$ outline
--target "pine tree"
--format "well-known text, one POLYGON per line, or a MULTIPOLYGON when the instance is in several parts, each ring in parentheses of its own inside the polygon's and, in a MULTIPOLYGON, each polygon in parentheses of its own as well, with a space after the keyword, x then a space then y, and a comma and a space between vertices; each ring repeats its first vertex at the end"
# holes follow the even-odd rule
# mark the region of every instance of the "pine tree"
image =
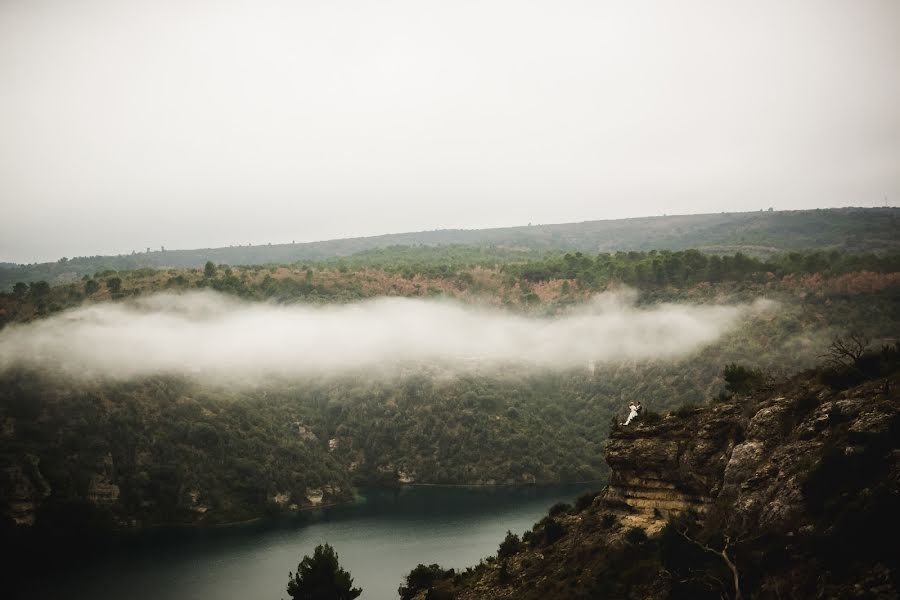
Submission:
POLYGON ((288 594, 294 600, 351 600, 361 595, 362 589, 352 587, 353 581, 349 573, 340 567, 338 561, 338 556, 332 547, 327 543, 316 547, 312 557, 304 556, 298 567, 296 574, 289 573, 288 594))

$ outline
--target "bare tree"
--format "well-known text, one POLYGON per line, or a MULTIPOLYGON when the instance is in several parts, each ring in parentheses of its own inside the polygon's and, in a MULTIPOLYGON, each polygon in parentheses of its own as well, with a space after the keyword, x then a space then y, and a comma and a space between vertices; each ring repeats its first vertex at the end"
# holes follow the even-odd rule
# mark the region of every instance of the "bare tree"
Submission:
MULTIPOLYGON (((737 565, 734 561, 728 554, 728 549, 741 540, 733 540, 729 535, 725 535, 723 548, 720 550, 707 545, 692 538, 687 534, 687 529, 677 531, 684 539, 705 551, 721 558, 728 568, 732 576, 732 583, 734 591, 734 600, 742 600, 743 597, 741 592, 739 571, 737 565)), ((711 577, 712 580, 719 581, 716 579, 711 577)))
POLYGON ((862 333, 854 331, 844 336, 839 336, 833 339, 827 353, 823 356, 828 364, 834 367, 845 367, 856 368, 858 362, 865 352, 871 340, 862 333))

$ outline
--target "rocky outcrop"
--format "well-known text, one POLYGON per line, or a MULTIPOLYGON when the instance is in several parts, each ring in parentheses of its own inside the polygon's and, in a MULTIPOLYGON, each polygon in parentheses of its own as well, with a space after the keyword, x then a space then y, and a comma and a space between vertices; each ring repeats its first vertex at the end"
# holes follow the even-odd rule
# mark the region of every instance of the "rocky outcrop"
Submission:
POLYGON ((733 450, 742 441, 746 420, 739 406, 729 404, 685 413, 680 416, 668 415, 653 425, 639 421, 628 427, 621 427, 612 432, 606 448, 606 459, 611 468, 609 484, 604 496, 610 511, 617 514, 630 525, 656 531, 675 513, 687 511, 705 512, 721 489, 722 478, 733 450))
POLYGON ((628 427, 614 427, 605 450, 611 473, 609 485, 592 497, 580 498, 575 508, 556 507, 527 534, 466 573, 434 571, 434 581, 408 594, 412 598, 453 598, 457 600, 580 598, 736 598, 739 591, 744 598, 861 598, 883 600, 900 599, 900 565, 895 548, 900 531, 900 381, 896 367, 889 377, 868 381, 842 392, 821 384, 816 373, 800 376, 752 396, 640 420, 628 427))
POLYGON ((318 506, 322 504, 324 497, 324 491, 319 488, 308 488, 305 492, 305 498, 308 503, 312 506, 318 506))
MULTIPOLYGON (((657 531, 671 516, 685 512, 703 513, 717 501, 727 504, 732 518, 767 529, 802 527, 805 512, 803 487, 813 466, 822 461, 826 448, 836 448, 846 455, 865 451, 865 441, 888 436, 900 421, 900 404, 883 394, 884 382, 872 382, 846 392, 833 392, 823 385, 808 381, 803 385, 787 388, 788 393, 751 398, 667 416, 652 424, 638 422, 631 430, 621 427, 612 432, 607 447, 607 461, 613 471, 604 498, 611 510, 620 512, 627 523, 657 531)), ((898 473, 896 452, 886 454, 884 468, 898 473)))

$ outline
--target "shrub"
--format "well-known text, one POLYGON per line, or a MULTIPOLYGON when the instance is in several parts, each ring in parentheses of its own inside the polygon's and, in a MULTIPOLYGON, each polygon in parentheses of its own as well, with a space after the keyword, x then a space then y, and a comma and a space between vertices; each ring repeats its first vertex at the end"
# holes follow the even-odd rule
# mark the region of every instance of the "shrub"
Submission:
POLYGON ((646 409, 644 409, 639 416, 637 420, 644 424, 649 425, 653 425, 658 423, 662 420, 662 416, 657 412, 646 409))
POLYGON ((640 544, 646 542, 648 538, 645 531, 641 528, 637 527, 631 527, 626 533, 624 537, 627 542, 634 545, 640 544))
POLYGON ((575 509, 579 512, 583 511, 592 505, 594 500, 601 492, 597 491, 595 492, 588 492, 578 497, 575 502, 575 509))
POLYGON ((764 377, 761 371, 748 368, 733 363, 726 365, 723 374, 726 384, 726 390, 731 394, 747 394, 760 387, 764 381, 764 377))
POLYGON ((862 373, 854 368, 845 366, 833 366, 822 370, 820 377, 820 381, 834 390, 844 390, 854 386, 862 382, 865 378, 862 373))
POLYGON ((500 559, 504 559, 514 555, 521 551, 522 547, 522 543, 518 536, 510 531, 507 531, 507 535, 499 547, 498 556, 500 559))
POLYGON ((549 516, 544 518, 535 526, 533 535, 529 537, 529 542, 531 547, 539 547, 551 545, 563 537, 566 531, 564 526, 556 520, 549 516))
POLYGON ((570 511, 572 507, 568 503, 561 502, 552 506, 549 510, 549 516, 554 517, 566 513, 570 511))
POLYGON ((552 518, 544 527, 544 537, 545 545, 551 545, 563 537, 566 531, 563 525, 552 518))
POLYGON ((427 566, 423 564, 418 564, 406 577, 406 585, 400 587, 398 590, 401 600, 410 600, 417 595, 418 592, 424 590, 430 590, 434 583, 443 580, 453 578, 455 574, 454 569, 444 570, 437 564, 432 564, 427 566))
POLYGON ((694 411, 698 409, 697 405, 691 404, 685 404, 677 409, 674 414, 680 418, 684 418, 692 416, 694 411))
POLYGON ((45 281, 39 281, 35 282, 31 282, 29 285, 31 295, 35 298, 42 298, 50 293, 50 288, 49 284, 45 281))

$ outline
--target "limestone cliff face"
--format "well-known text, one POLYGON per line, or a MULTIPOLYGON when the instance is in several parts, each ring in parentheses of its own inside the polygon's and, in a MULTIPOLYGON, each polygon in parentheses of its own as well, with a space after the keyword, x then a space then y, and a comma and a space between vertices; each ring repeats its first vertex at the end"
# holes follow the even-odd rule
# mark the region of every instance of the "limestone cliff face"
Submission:
POLYGON ((575 509, 555 509, 523 537, 521 547, 485 562, 467 573, 441 577, 418 595, 471 600, 490 598, 755 598, 900 598, 900 553, 895 551, 900 529, 900 375, 895 368, 890 376, 868 381, 849 390, 836 391, 820 383, 817 374, 802 375, 755 395, 615 427, 606 445, 606 457, 611 469, 609 484, 592 499, 581 499, 575 509))
POLYGON ((621 515, 631 525, 657 530, 673 514, 691 510, 703 513, 721 492, 723 476, 734 449, 743 439, 747 421, 739 405, 728 404, 687 412, 681 416, 669 415, 653 425, 638 421, 632 426, 620 428, 612 432, 606 448, 606 459, 611 468, 609 484, 604 497, 611 511, 621 515))
MULTIPOLYGON (((607 445, 607 460, 613 472, 603 498, 609 508, 622 514, 628 523, 656 531, 671 516, 688 511, 703 513, 716 502, 727 505, 731 517, 764 529, 802 527, 815 516, 808 514, 804 489, 811 469, 821 463, 827 450, 849 457, 869 451, 896 432, 900 410, 895 394, 885 394, 885 380, 878 380, 844 392, 834 392, 823 385, 809 381, 761 396, 668 415, 653 424, 639 423, 633 428, 620 427, 612 432, 607 445)), ((885 473, 900 474, 899 451, 885 452, 880 467, 885 473)))

